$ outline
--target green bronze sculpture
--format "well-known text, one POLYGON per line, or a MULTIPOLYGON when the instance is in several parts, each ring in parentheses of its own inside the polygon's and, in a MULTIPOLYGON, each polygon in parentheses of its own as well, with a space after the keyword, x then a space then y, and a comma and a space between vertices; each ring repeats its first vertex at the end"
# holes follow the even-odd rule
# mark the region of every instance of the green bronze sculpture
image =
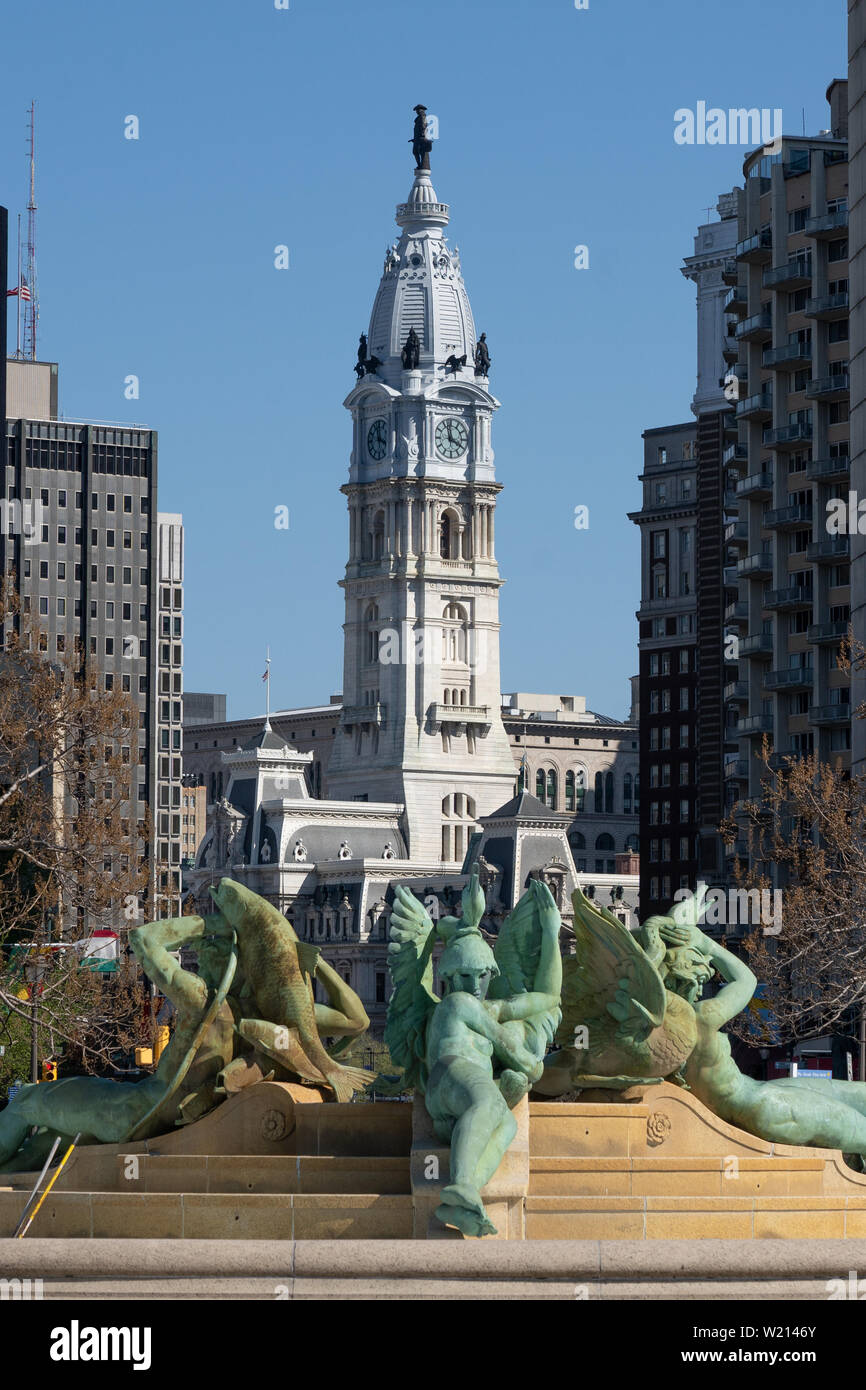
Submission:
POLYGON ((217 936, 201 917, 187 917, 148 924, 130 931, 130 943, 144 970, 175 1008, 175 1027, 153 1073, 136 1084, 80 1075, 23 1087, 0 1115, 0 1167, 28 1168, 37 1165, 57 1134, 70 1139, 80 1131, 83 1142, 118 1143, 159 1133, 211 1107, 218 1075, 231 1060, 234 1052, 234 1021, 226 996, 238 957, 231 933, 217 936), (199 975, 181 968, 171 952, 184 944, 197 948, 199 975), (41 1130, 32 1140, 27 1137, 33 1125, 41 1130))
POLYGON ((210 890, 223 922, 237 935, 240 964, 244 984, 238 996, 239 1012, 237 1026, 240 1037, 293 1074, 333 1090, 338 1100, 346 1100, 371 1082, 373 1074, 335 1061, 324 1048, 320 1036, 353 1037, 369 1027, 369 1020, 357 996, 320 957, 318 947, 300 942, 289 921, 271 903, 235 881, 224 877, 218 886, 210 890), (330 996, 330 1005, 314 1003, 312 977, 320 978, 330 996), (249 1009, 255 1009, 255 1016, 245 1016, 249 1009))
POLYGON ((750 1003, 758 982, 748 966, 695 926, 667 921, 660 929, 661 936, 670 944, 672 965, 679 970, 679 987, 685 998, 692 994, 697 1024, 697 1039, 684 1067, 685 1078, 696 1097, 720 1118, 766 1141, 834 1149, 866 1158, 866 1086, 863 1082, 823 1079, 810 1080, 804 1075, 761 1082, 743 1074, 733 1061, 729 1039, 720 1029, 750 1003), (701 978, 707 967, 717 969, 725 984, 714 997, 700 1001, 701 978), (695 963, 694 967, 682 959, 683 952, 695 963))
POLYGON ((370 1026, 360 999, 319 955, 318 949, 301 942, 275 906, 228 878, 211 892, 221 911, 206 918, 192 916, 151 923, 129 931, 129 942, 144 971, 175 1009, 172 1036, 153 1073, 136 1084, 80 1075, 23 1087, 0 1115, 0 1167, 24 1170, 40 1165, 56 1134, 68 1138, 80 1132, 82 1143, 118 1143, 149 1138, 203 1116, 228 1093, 263 1076, 257 1057, 282 1079, 296 1079, 330 1088, 338 1100, 344 1100, 373 1080, 371 1073, 342 1065, 326 1052, 320 1036, 349 1040, 370 1026), (171 952, 186 944, 197 954, 198 974, 182 968, 171 952), (313 977, 322 983, 329 1002, 314 1003, 313 977), (34 1125, 39 1133, 27 1138, 34 1125))
MULTIPOLYGON (((699 917, 705 894, 676 905, 670 918, 651 918, 634 934, 605 907, 595 905, 578 890, 573 895, 576 953, 563 960, 562 1021, 555 1037, 561 1048, 547 1057, 543 1074, 532 1087, 539 1096, 558 1096, 575 1089, 625 1089, 634 1085, 659 1083, 664 1077, 680 1082, 679 1071, 697 1042, 697 1020, 690 1000, 673 987, 675 974, 659 930, 666 923, 686 925, 699 917)), ((712 970, 704 965, 704 979, 709 980, 712 970)))
POLYGON ((543 1071, 543 1059, 560 1018, 561 962, 559 947, 560 917, 547 886, 535 880, 503 925, 493 951, 477 929, 485 907, 476 872, 462 894, 462 918, 441 918, 437 934, 447 942, 438 967, 445 993, 441 1001, 433 991, 432 954, 438 928, 411 892, 398 886, 391 918, 389 960, 394 986, 384 1035, 394 1061, 406 1068, 406 1080, 422 1092, 438 1138, 450 1144, 450 1183, 443 1188, 437 1218, 472 1237, 495 1233, 480 1193, 493 1176, 518 1129, 511 1111, 543 1071))

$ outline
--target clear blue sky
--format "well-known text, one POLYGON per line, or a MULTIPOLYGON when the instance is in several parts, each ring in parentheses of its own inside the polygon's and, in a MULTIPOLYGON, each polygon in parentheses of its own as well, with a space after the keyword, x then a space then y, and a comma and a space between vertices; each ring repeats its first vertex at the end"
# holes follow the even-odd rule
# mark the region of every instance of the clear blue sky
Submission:
POLYGON ((61 410, 67 417, 141 421, 160 431, 160 507, 184 514, 187 539, 185 681, 188 689, 226 691, 234 718, 261 710, 265 647, 272 647, 274 706, 319 702, 340 689, 347 516, 339 488, 347 474, 351 420, 340 404, 350 389, 358 334, 366 329, 397 204, 411 187, 411 107, 423 101, 441 124, 432 160, 434 187, 451 208, 450 241, 458 244, 476 321, 491 343, 493 390, 503 404, 493 427, 500 495, 496 541, 502 574, 502 688, 583 693, 591 708, 622 715, 637 662, 638 532, 624 514, 638 505, 642 429, 686 419, 694 387, 694 288, 678 271, 707 206, 740 178, 743 150, 733 147, 679 147, 673 142, 674 109, 694 105, 783 107, 788 131, 826 127, 825 85, 845 72, 845 0, 591 0, 585 12, 568 0, 402 0, 295 0, 282 12, 269 0, 150 0, 146 2, 42 0, 38 6, 6 5, 0 116, 0 198, 14 216, 26 204, 25 116, 31 98, 37 101, 41 356, 60 363, 61 410), (141 377, 140 401, 125 401, 122 382, 130 372, 141 377), (291 507, 291 530, 274 530, 274 506, 291 507), (291 269, 273 269, 273 247, 289 245, 291 269), (576 504, 590 506, 590 530, 572 528, 576 504), (590 247, 590 270, 572 268, 577 243, 590 247), (140 117, 140 140, 122 138, 129 113, 140 117))

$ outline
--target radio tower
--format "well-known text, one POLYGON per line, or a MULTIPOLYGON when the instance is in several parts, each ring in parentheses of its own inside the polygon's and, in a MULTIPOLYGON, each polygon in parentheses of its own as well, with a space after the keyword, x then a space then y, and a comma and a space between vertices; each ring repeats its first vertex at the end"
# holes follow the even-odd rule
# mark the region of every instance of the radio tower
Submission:
POLYGON ((37 208, 35 192, 35 102, 31 102, 29 117, 29 191, 26 252, 26 274, 24 278, 29 294, 22 293, 23 286, 19 281, 19 299, 23 301, 24 318, 23 329, 23 358, 35 362, 37 353, 38 295, 36 261, 36 214, 37 208))

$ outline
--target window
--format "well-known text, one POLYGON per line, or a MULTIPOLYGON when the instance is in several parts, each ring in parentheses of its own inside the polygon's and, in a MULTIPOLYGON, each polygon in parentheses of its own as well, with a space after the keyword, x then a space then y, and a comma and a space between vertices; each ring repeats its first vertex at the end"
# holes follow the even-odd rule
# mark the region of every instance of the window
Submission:
POLYGON ((665 530, 652 533, 653 558, 665 558, 666 554, 667 533, 665 530))
POLYGON ((624 814, 631 814, 632 810, 632 774, 626 773, 623 780, 623 810, 624 814))

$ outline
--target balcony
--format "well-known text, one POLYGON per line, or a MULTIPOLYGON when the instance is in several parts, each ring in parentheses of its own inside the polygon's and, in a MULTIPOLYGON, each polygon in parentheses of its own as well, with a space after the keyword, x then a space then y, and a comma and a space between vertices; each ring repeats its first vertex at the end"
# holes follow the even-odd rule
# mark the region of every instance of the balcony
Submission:
POLYGON ((748 463, 748 449, 747 445, 740 443, 730 445, 724 452, 722 462, 725 467, 732 467, 748 463))
POLYGON ((763 632, 749 635, 740 642, 739 653, 741 657, 757 660, 767 660, 772 659, 774 648, 774 638, 772 634, 763 632))
POLYGON ((837 236, 840 231, 848 229, 848 213, 846 209, 827 213, 807 219, 804 228, 805 235, 819 239, 831 239, 837 236))
POLYGON ((805 394, 807 399, 819 399, 827 401, 844 399, 849 394, 849 375, 847 371, 811 380, 806 387, 805 394))
POLYGON ((738 721, 737 730, 740 736, 754 737, 773 734, 774 723, 772 714, 761 713, 749 715, 738 721))
POLYGON ((737 573, 740 578, 751 579, 772 577, 773 571, 773 554, 770 550, 755 552, 742 558, 737 564, 737 573))
POLYGON ((726 444, 738 441, 738 421, 733 410, 725 412, 722 422, 723 439, 726 444))
POLYGON ((849 620, 829 620, 818 623, 814 623, 809 626, 807 632, 807 640, 811 643, 817 645, 838 645, 842 640, 847 638, 850 624, 849 620))
POLYGON ((811 707, 808 716, 810 724, 820 727, 836 727, 843 726, 849 723, 851 719, 851 708, 850 703, 838 703, 811 707))
POLYGON ((764 607, 771 609, 789 610, 804 609, 809 609, 813 606, 814 592, 811 586, 797 585, 790 585, 770 591, 764 602, 764 607))
POLYGON ((792 258, 784 265, 765 269, 762 278, 762 285, 766 288, 778 288, 794 289, 808 286, 812 279, 812 267, 811 256, 807 255, 792 258))
POLYGON ((748 543, 748 522, 744 519, 738 519, 730 522, 726 525, 724 535, 724 541, 727 546, 746 546, 748 543))
POLYGON ((748 761, 745 759, 732 759, 724 764, 724 776, 726 780, 733 779, 744 781, 748 780, 748 761))
POLYGON ((846 317, 849 311, 849 293, 845 291, 810 298, 807 300, 804 312, 807 317, 828 321, 836 320, 846 317))
POLYGON ((748 682, 742 680, 739 680, 728 683, 724 688, 723 695, 725 702, 734 701, 743 701, 748 699, 749 689, 748 682))
POLYGON ((738 285, 731 289, 730 293, 726 297, 723 306, 723 311, 728 314, 741 314, 746 312, 748 297, 746 287, 738 285))
POLYGON ((736 420, 747 419, 764 420, 772 418, 773 408, 773 390, 763 390, 736 403, 736 420))
POLYGON ((738 360, 740 353, 740 349, 735 336, 735 327, 729 324, 729 330, 723 339, 722 350, 722 357, 726 364, 731 365, 735 364, 738 360))
POLYGON ((382 703, 372 703, 367 705, 351 706, 344 706, 341 712, 340 721, 343 728, 347 731, 354 727, 382 727, 386 721, 386 705, 382 703))
POLYGON ((766 342, 772 338, 772 317, 769 310, 763 310, 745 319, 736 326, 735 334, 737 341, 766 342))
POLYGON ((812 357, 812 347, 811 338, 800 340, 790 341, 774 348, 766 348, 762 355, 762 366, 777 370, 787 370, 796 365, 811 365, 812 357))
POLYGON ((723 261, 722 266, 721 279, 724 284, 732 286, 737 284, 739 276, 739 268, 735 259, 730 256, 723 261))
POLYGON ((765 528, 781 530, 795 529, 812 525, 813 513, 811 504, 794 503, 767 511, 762 518, 762 523, 765 528))
POLYGON ((771 497, 773 489, 773 473, 766 471, 749 475, 738 481, 736 487, 736 497, 740 499, 750 497, 754 498, 771 497))
POLYGON ((451 725, 478 725, 489 728, 491 721, 490 707, 486 705, 482 706, 440 703, 431 704, 429 711, 430 722, 437 728, 444 724, 451 725))
POLYGON ((846 455, 832 458, 827 458, 809 461, 806 465, 806 476, 811 481, 821 482, 846 481, 850 474, 850 458, 846 455))
POLYGON ((807 555, 808 560, 813 563, 828 565, 846 561, 849 556, 849 539, 848 535, 840 534, 813 542, 808 546, 807 555))
POLYGON ((744 261, 755 264, 767 264, 772 258, 772 236, 770 227, 766 227, 754 235, 737 244, 735 253, 737 260, 744 261))
POLYGON ((795 423, 764 431, 763 442, 765 446, 781 450, 794 449, 800 444, 810 442, 813 434, 813 427, 811 422, 799 421, 795 423))
POLYGON ((724 616, 724 621, 726 625, 739 625, 748 621, 748 603, 743 600, 738 600, 727 605, 724 616))
POLYGON ((764 686, 769 691, 800 691, 812 689, 814 674, 812 666, 796 666, 768 672, 764 679, 764 686))

